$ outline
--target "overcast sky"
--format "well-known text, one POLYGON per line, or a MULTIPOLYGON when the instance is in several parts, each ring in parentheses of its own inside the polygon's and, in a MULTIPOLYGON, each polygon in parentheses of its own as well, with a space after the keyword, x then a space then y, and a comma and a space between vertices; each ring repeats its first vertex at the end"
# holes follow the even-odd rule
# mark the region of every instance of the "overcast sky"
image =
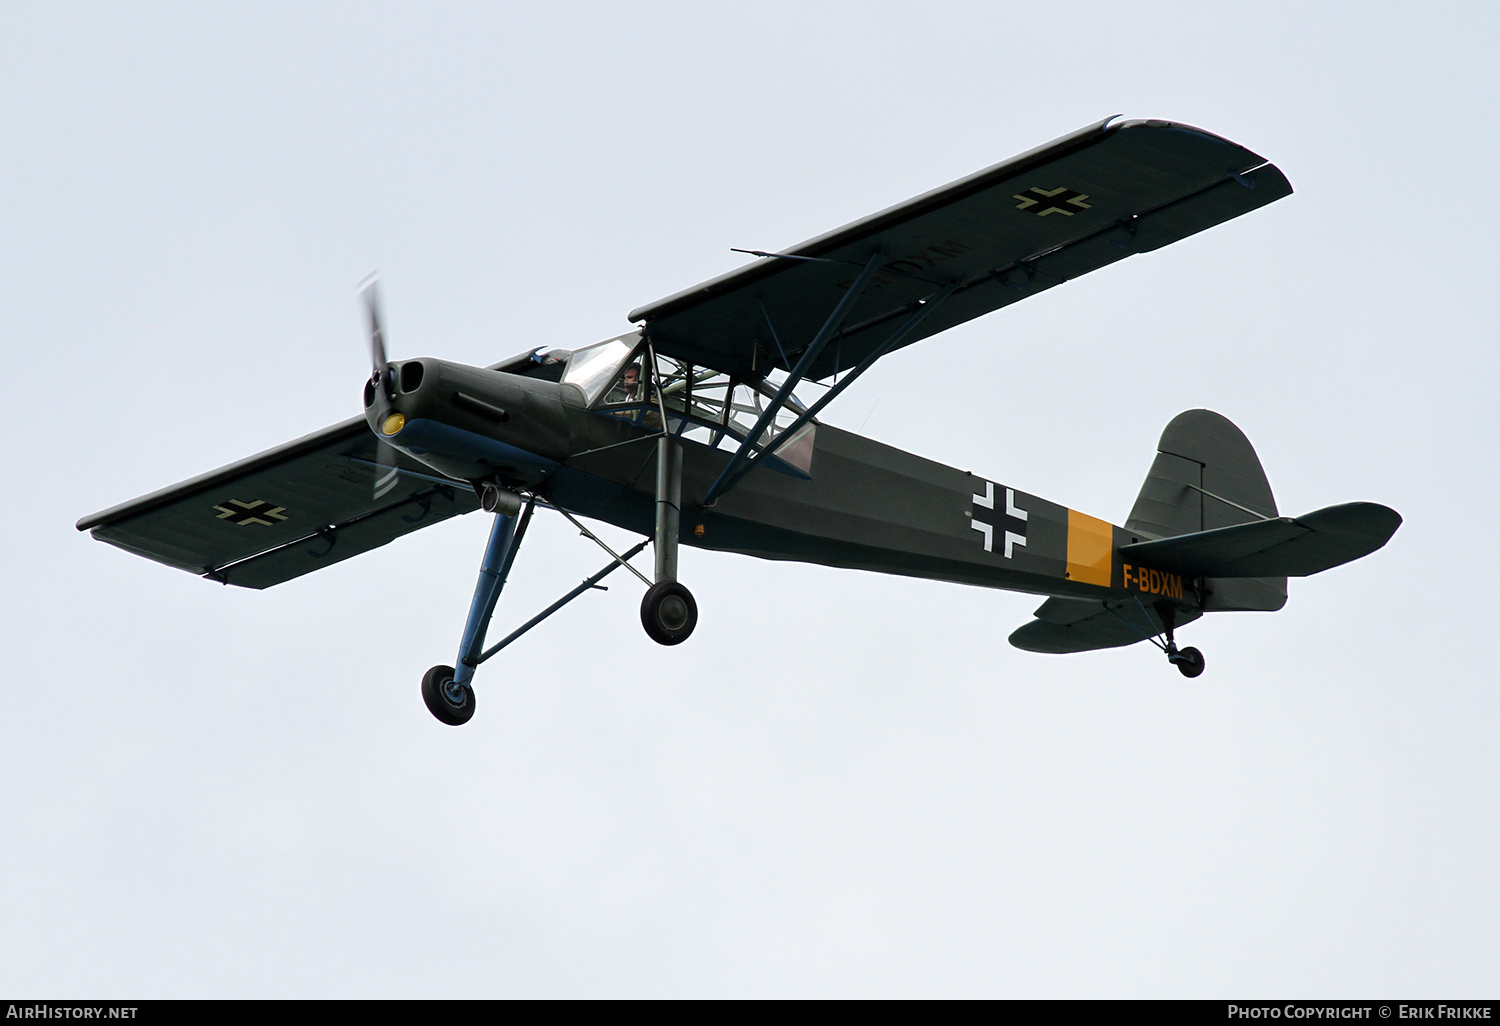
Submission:
MULTIPOLYGON (((1497 11, 1493 4, 973 4, 77 5, 0 5, 0 327, 5 417, 0 721, 0 991, 41 996, 363 996, 812 995, 1493 997, 1500 988, 1500 798, 1493 583, 1497 504, 1497 11), (1128 260, 890 356, 830 408, 826 420, 1118 523, 1126 516, 1167 420, 1194 406, 1223 412, 1251 437, 1285 514, 1358 499, 1390 504, 1406 521, 1386 550, 1293 586, 1285 611, 1210 615, 1180 635, 1207 654, 1207 674, 1187 682, 1147 645, 1069 657, 1024 654, 1004 641, 1038 604, 1034 597, 685 550, 681 570, 701 609, 693 639, 664 650, 640 631, 638 587, 620 573, 479 671, 476 719, 459 730, 436 724, 417 693, 423 671, 453 658, 489 524, 475 514, 263 593, 220 587, 78 535, 77 518, 354 415, 367 369, 354 284, 382 269, 392 354, 488 363, 535 346, 574 348, 627 331, 626 312, 740 264, 728 247, 783 248, 1116 113, 1196 124, 1260 152, 1288 174, 1296 195, 1156 253, 1128 260)), ((537 517, 495 621, 508 630, 603 564, 600 553, 557 517, 537 517)))

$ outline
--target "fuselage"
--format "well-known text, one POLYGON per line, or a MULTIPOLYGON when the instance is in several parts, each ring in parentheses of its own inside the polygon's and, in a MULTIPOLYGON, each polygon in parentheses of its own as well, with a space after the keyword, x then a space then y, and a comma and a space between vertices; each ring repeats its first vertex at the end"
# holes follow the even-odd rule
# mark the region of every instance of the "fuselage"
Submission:
MULTIPOLYGON (((706 431, 690 396, 643 392, 641 404, 608 404, 604 388, 538 373, 518 373, 425 359, 399 365, 393 406, 405 422, 395 434, 385 434, 373 404, 367 411, 372 430, 446 478, 528 490, 563 509, 649 536, 653 532, 656 446, 664 408, 670 429, 682 439, 681 543, 689 546, 1055 596, 1095 598, 1133 594, 1195 605, 1189 581, 1122 562, 1117 547, 1139 539, 1123 529, 1016 489, 826 424, 812 423, 794 440, 798 455, 765 461, 707 507, 699 501, 731 460, 739 441, 731 431, 706 431)), ((619 392, 618 368, 601 375, 592 377, 619 392)))

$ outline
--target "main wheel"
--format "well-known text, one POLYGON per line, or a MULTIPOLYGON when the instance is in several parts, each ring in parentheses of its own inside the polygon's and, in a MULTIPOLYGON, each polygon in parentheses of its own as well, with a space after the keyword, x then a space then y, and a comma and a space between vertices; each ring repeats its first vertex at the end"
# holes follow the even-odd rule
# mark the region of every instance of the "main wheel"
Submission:
POLYGON ((441 665, 433 667, 424 675, 421 686, 422 697, 429 711, 442 723, 452 726, 463 725, 472 718, 475 708, 474 692, 469 684, 458 685, 454 683, 454 668, 441 665))
POLYGON ((1205 659, 1201 652, 1194 647, 1188 647, 1180 650, 1172 660, 1183 675, 1190 678, 1195 678, 1203 673, 1206 665, 1205 659))
POLYGON ((687 639, 696 627, 697 613, 696 604, 689 590, 677 581, 661 581, 652 586, 643 598, 641 606, 641 620, 646 633, 661 645, 676 645, 687 639))

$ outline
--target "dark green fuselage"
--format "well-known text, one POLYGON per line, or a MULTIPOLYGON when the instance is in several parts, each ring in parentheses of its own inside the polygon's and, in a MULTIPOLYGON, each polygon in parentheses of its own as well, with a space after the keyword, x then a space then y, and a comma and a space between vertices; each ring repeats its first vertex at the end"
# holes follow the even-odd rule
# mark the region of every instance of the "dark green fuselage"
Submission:
MULTIPOLYGON (((706 508, 698 502, 731 459, 732 452, 683 437, 681 543, 689 546, 1049 595, 1095 598, 1122 592, 1123 576, 1113 552, 1124 530, 1082 517, 1104 531, 1102 567, 1094 555, 1094 584, 1079 577, 1077 538, 1070 551, 1070 522, 1076 532, 1080 515, 1067 508, 838 428, 817 424, 808 479, 761 466, 706 508)), ((657 429, 629 423, 589 408, 583 392, 572 385, 424 358, 421 385, 396 397, 394 407, 408 422, 390 441, 448 478, 492 481, 535 491, 541 498, 570 511, 649 536, 654 522, 657 429)), ((374 407, 367 416, 378 434, 374 407)))

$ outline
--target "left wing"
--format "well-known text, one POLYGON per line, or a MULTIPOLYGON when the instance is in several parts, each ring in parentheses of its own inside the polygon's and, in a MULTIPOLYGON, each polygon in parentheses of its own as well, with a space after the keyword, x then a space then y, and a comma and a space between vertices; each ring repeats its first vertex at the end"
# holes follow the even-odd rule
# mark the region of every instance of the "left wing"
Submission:
POLYGON ((834 337, 814 360, 807 376, 821 378, 852 367, 881 346, 897 327, 949 282, 955 291, 893 348, 899 348, 1130 255, 1158 248, 1291 194, 1291 185, 1278 169, 1250 150, 1198 129, 1162 121, 1110 121, 1088 127, 1035 150, 632 312, 629 319, 642 322, 657 351, 741 377, 759 378, 776 366, 789 369, 873 255, 881 253, 879 269, 834 337))
POLYGON ((403 535, 479 507, 479 501, 467 485, 435 477, 432 470, 394 449, 398 477, 388 485, 377 486, 379 443, 361 416, 181 483, 80 520, 76 527, 127 551, 228 584, 261 590, 378 547, 403 535))

